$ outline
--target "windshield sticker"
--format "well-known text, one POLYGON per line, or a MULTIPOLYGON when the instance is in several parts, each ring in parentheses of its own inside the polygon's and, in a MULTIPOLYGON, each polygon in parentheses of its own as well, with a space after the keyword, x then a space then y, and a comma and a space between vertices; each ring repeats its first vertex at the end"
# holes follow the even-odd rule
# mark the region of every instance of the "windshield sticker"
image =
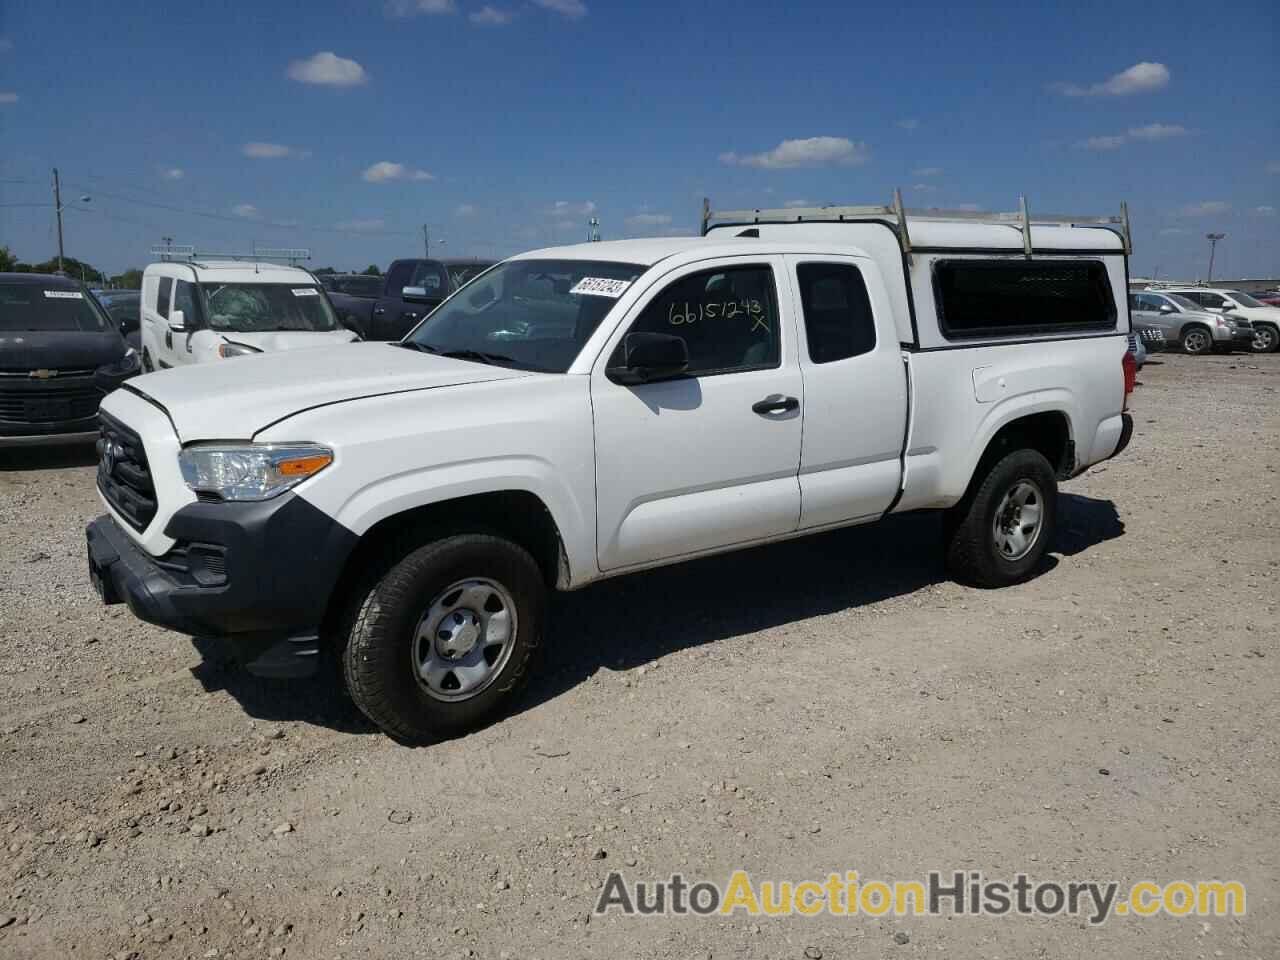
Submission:
POLYGON ((616 299, 622 295, 630 284, 630 281, 604 278, 584 277, 568 292, 572 294, 602 296, 616 299))
POLYGON ((310 296, 319 296, 319 292, 317 288, 292 288, 292 292, 295 297, 310 296))
POLYGON ((78 300, 83 299, 82 293, 78 291, 52 290, 43 291, 44 297, 52 299, 74 299, 78 300))

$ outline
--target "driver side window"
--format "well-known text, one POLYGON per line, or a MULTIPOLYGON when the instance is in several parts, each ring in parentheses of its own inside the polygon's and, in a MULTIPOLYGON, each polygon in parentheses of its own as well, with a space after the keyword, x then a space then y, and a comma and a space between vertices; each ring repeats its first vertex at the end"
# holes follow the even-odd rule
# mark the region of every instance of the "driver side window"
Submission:
POLYGON ((688 376, 701 376, 773 368, 780 366, 780 329, 773 271, 767 264, 713 269, 691 274, 673 282, 650 302, 631 326, 629 332, 648 332, 679 336, 685 340, 689 357, 688 376))

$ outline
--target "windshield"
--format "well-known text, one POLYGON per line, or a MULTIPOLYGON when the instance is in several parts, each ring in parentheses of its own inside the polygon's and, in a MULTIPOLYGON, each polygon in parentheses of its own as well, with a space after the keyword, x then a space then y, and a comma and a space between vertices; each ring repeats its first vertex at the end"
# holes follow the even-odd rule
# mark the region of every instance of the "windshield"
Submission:
POLYGON ((648 268, 640 265, 601 260, 512 260, 498 265, 440 306, 406 338, 405 342, 430 352, 443 354, 466 353, 469 359, 532 370, 565 373, 590 335, 631 282, 648 268))
POLYGON ((206 282, 203 286, 210 329, 216 331, 246 333, 281 331, 327 332, 339 329, 339 324, 320 288, 313 285, 297 286, 282 284, 219 284, 206 282))
POLYGON ((1199 311, 1203 308, 1199 304, 1183 296, 1175 294, 1165 294, 1164 296, 1183 310, 1192 311, 1199 311))
POLYGON ((1267 306, 1247 294, 1237 291, 1228 291, 1228 295, 1239 305, 1247 308, 1262 307, 1267 306))
POLYGON ((104 332, 109 328, 101 310, 91 297, 86 297, 81 291, 54 284, 28 283, 0 283, 0 331, 59 331, 104 332))

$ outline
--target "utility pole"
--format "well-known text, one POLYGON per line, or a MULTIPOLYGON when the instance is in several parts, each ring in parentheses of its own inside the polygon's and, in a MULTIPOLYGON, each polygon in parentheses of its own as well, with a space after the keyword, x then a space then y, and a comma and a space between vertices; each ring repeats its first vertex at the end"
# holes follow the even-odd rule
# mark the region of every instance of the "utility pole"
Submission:
POLYGON ((1216 243, 1220 240, 1225 239, 1226 233, 1207 233, 1206 238, 1211 242, 1211 251, 1208 269, 1207 283, 1212 283, 1212 278, 1214 261, 1216 250, 1216 243))
POLYGON ((60 196, 60 187, 59 176, 57 168, 53 168, 53 187, 57 225, 58 245, 58 272, 62 274, 64 253, 63 242, 62 207, 60 196))
POLYGON ((429 260, 430 256, 429 246, 430 242, 429 235, 429 229, 427 224, 423 224, 422 228, 424 239, 424 255, 429 260))

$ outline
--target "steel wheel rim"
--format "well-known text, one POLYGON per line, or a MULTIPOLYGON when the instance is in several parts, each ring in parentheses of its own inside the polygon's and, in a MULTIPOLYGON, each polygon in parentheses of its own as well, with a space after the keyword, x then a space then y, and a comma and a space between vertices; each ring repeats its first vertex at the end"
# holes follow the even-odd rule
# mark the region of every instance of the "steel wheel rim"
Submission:
POLYGON ((1255 327, 1254 334, 1253 345, 1254 349, 1260 352, 1265 352, 1269 351, 1272 345, 1272 339, 1273 335, 1271 329, 1266 327, 1255 327))
POLYGON ((518 628, 515 604, 509 592, 499 582, 486 578, 470 578, 455 582, 434 597, 416 626, 413 635, 411 668, 418 685, 432 698, 446 702, 459 702, 473 698, 488 688, 502 672, 510 658, 518 628))
POLYGON ((1207 347, 1207 335, 1202 331, 1194 330, 1187 333, 1186 338, 1186 343, 1190 352, 1195 353, 1202 353, 1207 347))
POLYGON ((1027 556, 1036 545, 1042 530, 1045 500, 1041 488, 1033 480, 1021 479, 1008 489, 997 506, 992 526, 993 537, 997 552, 1006 561, 1015 562, 1027 556))

